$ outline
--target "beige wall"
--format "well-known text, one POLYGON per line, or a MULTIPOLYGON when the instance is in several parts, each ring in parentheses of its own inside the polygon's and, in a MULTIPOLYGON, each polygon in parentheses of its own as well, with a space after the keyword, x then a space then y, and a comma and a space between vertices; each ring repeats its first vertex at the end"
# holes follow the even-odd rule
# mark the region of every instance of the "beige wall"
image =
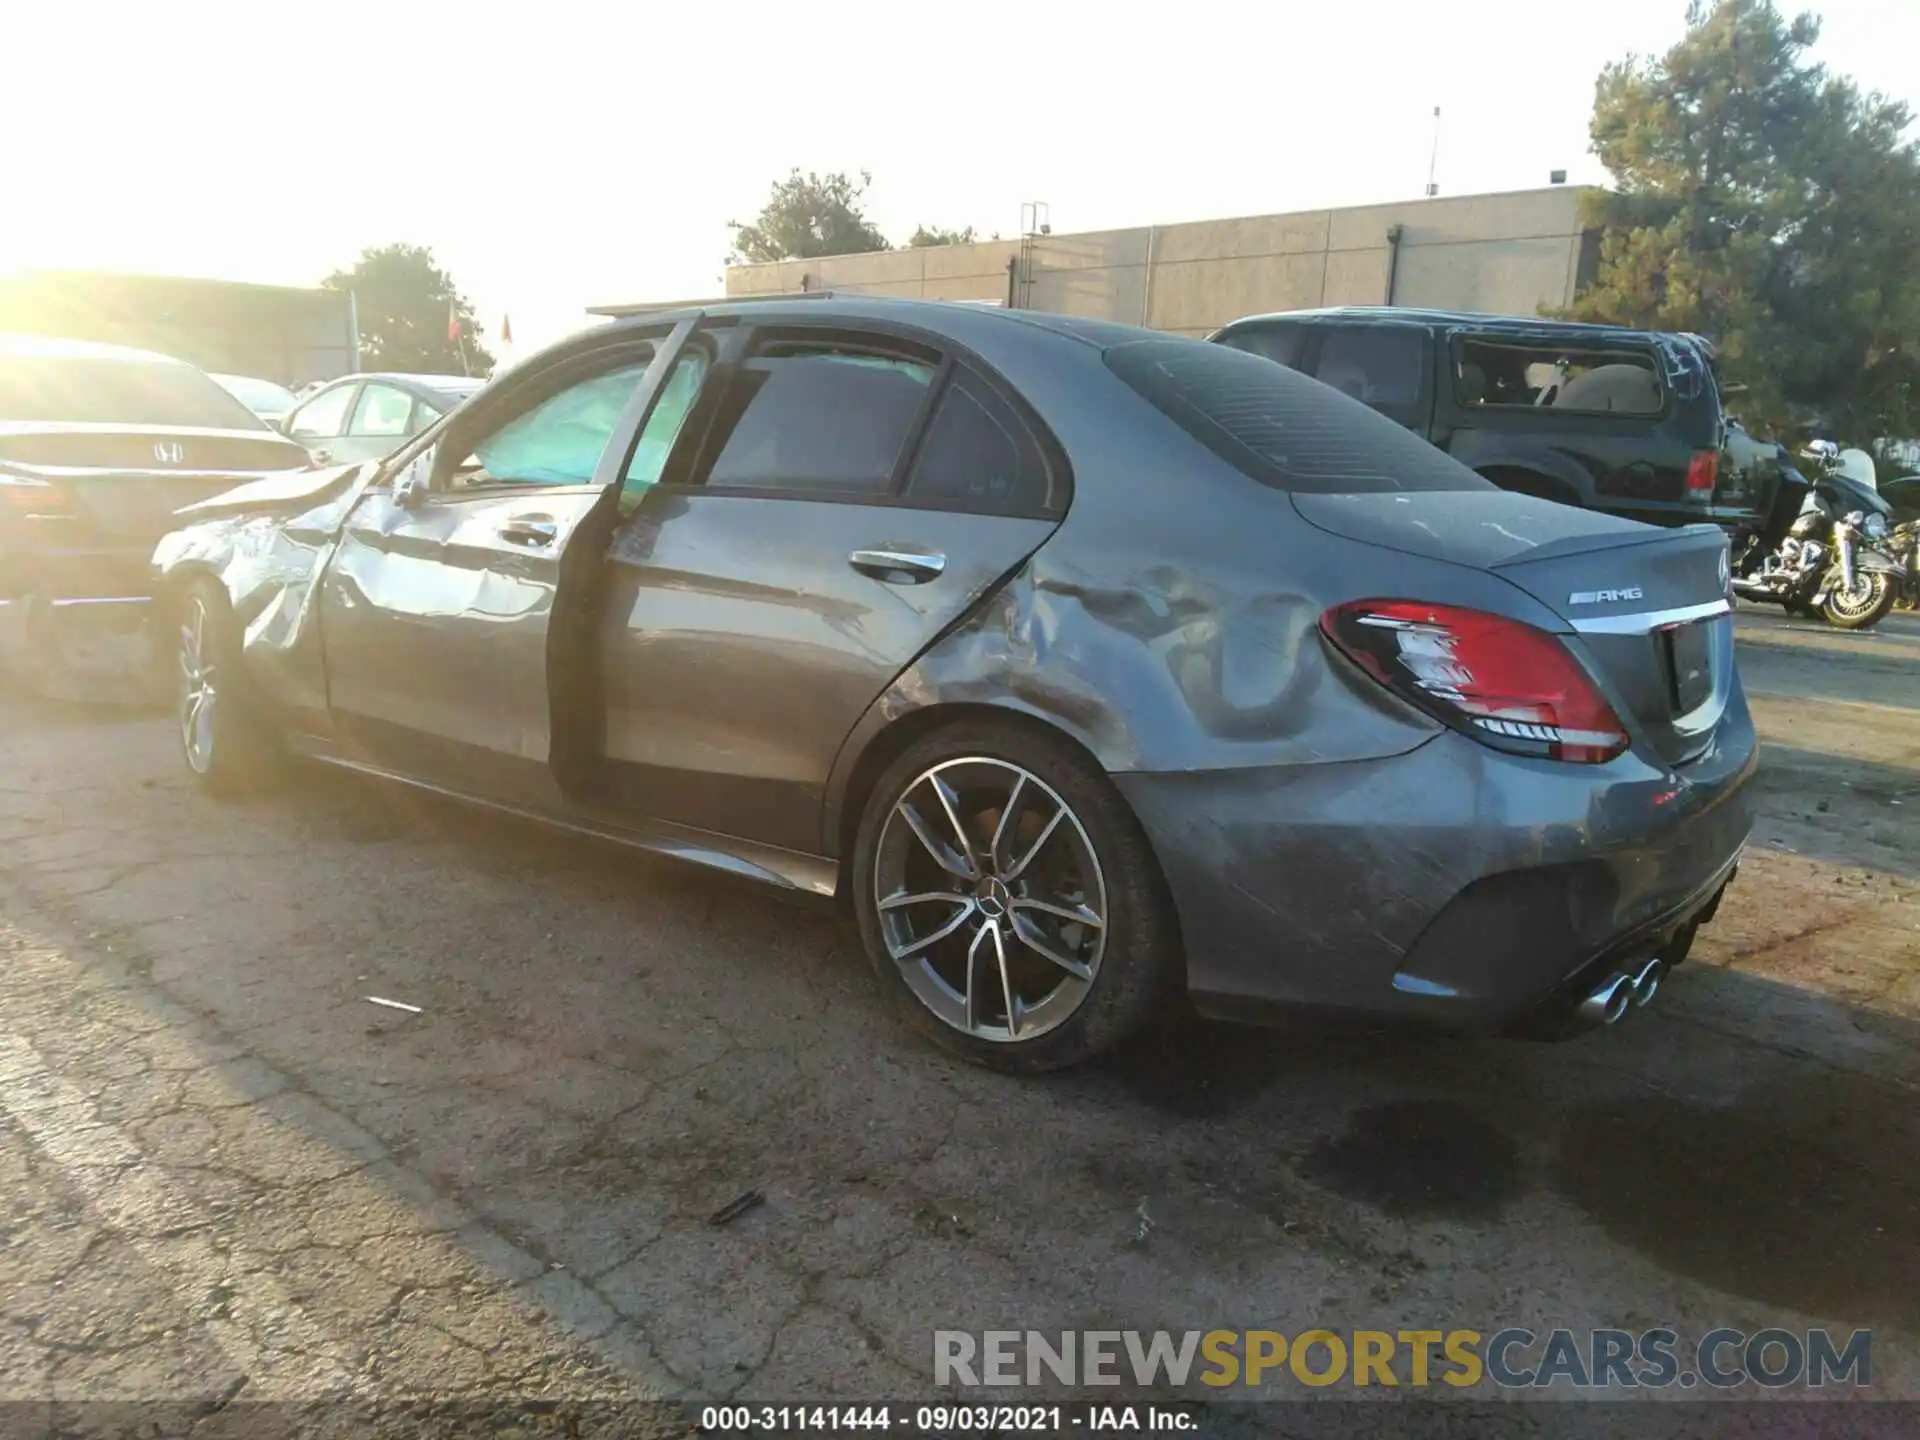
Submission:
MULTIPOLYGON (((1333 305, 1386 303, 1390 225, 1403 227, 1393 303, 1529 315, 1572 299, 1582 250, 1578 187, 1549 189, 1034 238, 1029 268, 1015 298, 1023 306, 1201 335, 1242 314, 1333 305)), ((1006 301, 1009 263, 1022 253, 1019 240, 977 244, 730 267, 726 287, 730 296, 824 288, 957 300, 1006 301)))

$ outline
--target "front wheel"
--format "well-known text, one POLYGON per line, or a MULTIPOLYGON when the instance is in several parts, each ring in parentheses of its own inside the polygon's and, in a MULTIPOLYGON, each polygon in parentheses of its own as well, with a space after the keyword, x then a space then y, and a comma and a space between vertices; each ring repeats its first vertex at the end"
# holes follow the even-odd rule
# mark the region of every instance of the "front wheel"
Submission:
POLYGON ((244 673, 239 628, 223 590, 211 580, 201 579, 187 587, 174 611, 174 648, 175 716, 183 759, 197 782, 212 794, 233 795, 257 787, 270 772, 279 752, 276 738, 244 673))
POLYGON ((1177 994, 1179 945, 1170 898, 1146 835, 1111 781, 1069 742, 1017 723, 967 720, 911 745, 879 778, 863 811, 854 858, 855 905, 869 959, 909 1022, 944 1048, 976 1064, 1014 1074, 1058 1069, 1101 1053, 1167 1010, 1177 994))
POLYGON ((1852 587, 1838 586, 1830 590, 1822 604, 1822 612, 1828 623, 1838 628, 1856 630, 1868 628, 1878 623, 1892 607, 1896 595, 1890 577, 1885 571, 1856 569, 1852 587))

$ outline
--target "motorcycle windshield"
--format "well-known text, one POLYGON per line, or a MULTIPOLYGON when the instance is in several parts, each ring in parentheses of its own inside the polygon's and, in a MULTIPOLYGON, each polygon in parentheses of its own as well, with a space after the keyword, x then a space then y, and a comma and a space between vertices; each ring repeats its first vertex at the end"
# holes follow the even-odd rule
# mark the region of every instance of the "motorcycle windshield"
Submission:
POLYGON ((1845 475, 1833 474, 1823 478, 1818 488, 1826 495, 1835 514, 1842 516, 1857 511, 1890 515, 1893 507, 1877 491, 1845 475))

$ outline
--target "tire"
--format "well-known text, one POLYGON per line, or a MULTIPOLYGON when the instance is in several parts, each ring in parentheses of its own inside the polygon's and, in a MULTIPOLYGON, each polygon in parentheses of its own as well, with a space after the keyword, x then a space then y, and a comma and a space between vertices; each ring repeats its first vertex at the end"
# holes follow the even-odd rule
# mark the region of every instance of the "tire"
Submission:
POLYGON ((222 588, 209 578, 191 581, 171 608, 173 712, 183 760, 198 784, 209 793, 227 798, 259 789, 275 774, 281 753, 279 738, 243 668, 240 628, 222 588))
POLYGON ((1850 630, 1867 629, 1878 623, 1891 610, 1895 597, 1894 587, 1885 571, 1856 571, 1856 593, 1843 597, 1838 592, 1830 591, 1820 607, 1823 618, 1833 627, 1850 630))
POLYGON ((1110 780, 1072 744, 1032 726, 1010 721, 967 719, 912 744, 878 779, 861 814, 852 870, 855 908, 867 954, 885 988, 913 1026, 943 1048, 977 1065, 1027 1075, 1066 1067, 1100 1054, 1176 1007, 1181 995, 1180 947, 1171 897, 1143 829, 1110 780))

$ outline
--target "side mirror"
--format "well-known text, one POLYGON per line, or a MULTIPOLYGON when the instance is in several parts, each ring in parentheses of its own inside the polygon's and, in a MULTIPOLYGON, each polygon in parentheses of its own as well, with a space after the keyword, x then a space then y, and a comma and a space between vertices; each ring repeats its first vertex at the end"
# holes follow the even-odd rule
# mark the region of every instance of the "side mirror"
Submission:
POLYGON ((426 497, 433 469, 435 450, 430 446, 402 469, 394 478, 394 501, 399 508, 409 510, 417 508, 426 497))

